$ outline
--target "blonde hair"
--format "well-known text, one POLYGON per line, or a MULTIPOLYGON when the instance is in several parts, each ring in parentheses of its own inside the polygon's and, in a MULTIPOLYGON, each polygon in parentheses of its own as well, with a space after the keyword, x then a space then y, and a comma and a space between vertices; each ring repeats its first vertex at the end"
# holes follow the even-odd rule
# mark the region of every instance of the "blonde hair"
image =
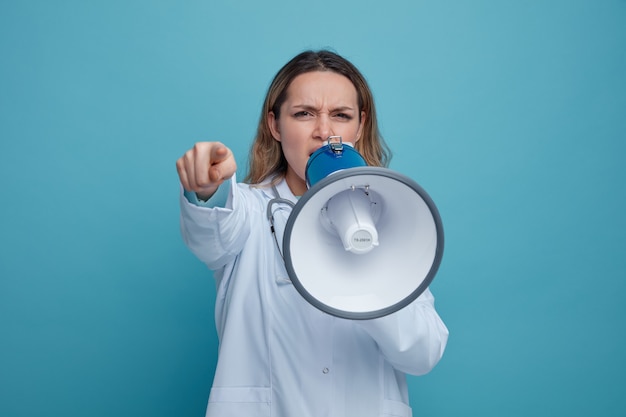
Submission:
POLYGON ((387 166, 391 157, 391 153, 379 132, 373 95, 365 79, 356 67, 346 59, 335 53, 327 50, 305 51, 296 56, 280 69, 274 78, 267 92, 258 125, 256 137, 251 147, 248 160, 248 173, 244 181, 250 184, 257 184, 274 175, 276 180, 283 178, 287 170, 287 162, 283 154, 280 142, 274 139, 269 129, 268 118, 269 113, 273 112, 277 120, 280 116, 280 108, 286 99, 287 90, 292 81, 299 75, 315 71, 331 71, 347 77, 356 88, 360 112, 365 112, 365 121, 361 138, 355 145, 355 149, 361 154, 370 166, 387 166))

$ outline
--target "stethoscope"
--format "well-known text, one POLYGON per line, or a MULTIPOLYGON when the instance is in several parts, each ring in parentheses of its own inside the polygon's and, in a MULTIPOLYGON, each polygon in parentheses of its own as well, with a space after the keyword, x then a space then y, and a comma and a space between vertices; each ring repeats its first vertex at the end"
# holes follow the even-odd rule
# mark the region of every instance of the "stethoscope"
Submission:
MULTIPOLYGON (((274 193, 275 197, 268 202, 266 213, 268 219, 270 223, 270 229, 279 252, 284 261, 283 253, 277 237, 274 222, 274 213, 279 209, 274 209, 274 205, 284 204, 288 205, 292 210, 295 206, 295 203, 287 199, 281 198, 281 197, 275 185, 272 185, 272 189, 274 193)), ((307 175, 307 186, 309 183, 309 165, 312 159, 315 159, 316 155, 322 152, 327 148, 336 153, 342 153, 344 149, 344 143, 341 136, 330 136, 326 140, 327 144, 319 149, 311 155, 306 167, 307 175)), ((315 172, 316 175, 323 174, 325 176, 330 173, 325 171, 327 167, 321 164, 322 172, 315 172)), ((363 165, 366 165, 365 160, 356 151, 352 151, 363 161, 363 165)), ((355 161, 352 159, 347 159, 351 162, 355 161)))
POLYGON ((281 258, 285 259, 284 258, 277 236, 274 223, 274 213, 280 209, 280 207, 273 207, 276 205, 284 204, 288 206, 292 209, 295 207, 295 203, 287 199, 281 197, 275 185, 272 185, 272 189, 275 197, 268 202, 266 210, 266 214, 269 222, 270 222, 270 230, 272 234, 277 248, 281 258))

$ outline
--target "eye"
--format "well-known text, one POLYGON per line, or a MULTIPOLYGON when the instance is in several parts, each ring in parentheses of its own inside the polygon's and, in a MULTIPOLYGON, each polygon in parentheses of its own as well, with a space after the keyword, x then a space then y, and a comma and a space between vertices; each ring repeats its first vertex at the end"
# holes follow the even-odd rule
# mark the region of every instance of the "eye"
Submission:
POLYGON ((345 113, 338 113, 334 116, 340 119, 347 120, 352 120, 352 116, 345 113))
POLYGON ((295 118, 304 118, 312 116, 312 114, 308 111, 303 110, 296 113, 294 115, 295 118))

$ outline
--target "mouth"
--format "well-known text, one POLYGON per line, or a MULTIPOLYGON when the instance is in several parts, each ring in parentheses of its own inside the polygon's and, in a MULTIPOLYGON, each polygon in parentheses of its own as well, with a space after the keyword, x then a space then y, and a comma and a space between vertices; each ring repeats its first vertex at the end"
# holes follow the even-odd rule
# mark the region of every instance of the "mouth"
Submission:
POLYGON ((325 146, 326 145, 320 145, 316 147, 310 152, 309 157, 309 158, 316 152, 321 148, 325 146))

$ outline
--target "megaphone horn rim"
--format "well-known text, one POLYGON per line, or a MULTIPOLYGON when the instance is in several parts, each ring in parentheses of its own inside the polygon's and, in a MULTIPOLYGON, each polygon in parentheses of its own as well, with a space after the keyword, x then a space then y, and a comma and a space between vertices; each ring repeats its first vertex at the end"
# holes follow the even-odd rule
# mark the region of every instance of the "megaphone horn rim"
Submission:
POLYGON ((334 316, 347 319, 362 320, 378 318, 391 314, 405 307, 419 297, 430 285, 439 269, 443 255, 444 245, 444 233, 440 214, 430 195, 416 182, 410 178, 387 168, 366 166, 350 168, 335 172, 320 180, 307 190, 295 205, 287 221, 283 238, 283 253, 286 269, 292 283, 296 289, 305 300, 320 310, 334 316), (426 276, 418 287, 406 297, 394 304, 378 310, 362 312, 348 311, 335 308, 320 301, 311 294, 300 281, 294 268, 292 261, 291 247, 290 243, 294 226, 301 211, 306 205, 317 193, 336 182, 349 177, 364 176, 383 176, 402 183, 416 192, 427 206, 433 219, 437 237, 437 243, 432 264, 426 276))

